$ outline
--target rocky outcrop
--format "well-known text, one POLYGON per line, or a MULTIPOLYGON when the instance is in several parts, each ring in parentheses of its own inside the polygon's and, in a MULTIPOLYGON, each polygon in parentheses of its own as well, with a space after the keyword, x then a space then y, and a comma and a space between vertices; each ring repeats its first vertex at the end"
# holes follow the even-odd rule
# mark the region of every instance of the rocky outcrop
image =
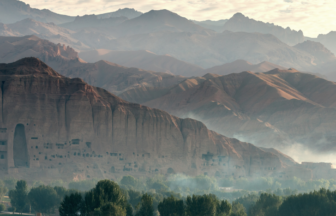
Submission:
POLYGON ((205 125, 195 120, 177 118, 163 111, 127 102, 104 90, 89 85, 79 78, 65 78, 36 58, 25 58, 14 63, 8 64, 0 64, 1 99, 0 132, 0 153, 5 156, 0 162, 2 176, 6 172, 13 176, 34 179, 38 175, 40 179, 60 177, 68 179, 80 176, 87 178, 111 178, 112 176, 130 174, 134 175, 167 174, 167 170, 194 175, 206 173, 210 175, 231 176, 275 175, 286 166, 277 155, 260 149, 251 144, 228 138, 207 129, 205 125))
POLYGON ((50 42, 46 40, 41 39, 36 36, 27 36, 23 37, 0 37, 0 63, 8 63, 16 61, 24 57, 36 57, 42 59, 47 62, 55 59, 74 60, 78 59, 78 53, 71 47, 59 44, 55 44, 50 42))

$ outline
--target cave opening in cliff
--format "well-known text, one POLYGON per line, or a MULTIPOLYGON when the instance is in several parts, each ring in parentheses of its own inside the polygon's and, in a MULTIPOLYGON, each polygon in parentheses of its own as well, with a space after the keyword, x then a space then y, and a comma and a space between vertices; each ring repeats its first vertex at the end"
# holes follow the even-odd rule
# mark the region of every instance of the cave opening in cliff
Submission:
POLYGON ((18 124, 15 129, 14 138, 13 150, 14 156, 14 163, 15 167, 27 167, 29 164, 27 148, 27 144, 26 140, 25 129, 23 124, 18 124))

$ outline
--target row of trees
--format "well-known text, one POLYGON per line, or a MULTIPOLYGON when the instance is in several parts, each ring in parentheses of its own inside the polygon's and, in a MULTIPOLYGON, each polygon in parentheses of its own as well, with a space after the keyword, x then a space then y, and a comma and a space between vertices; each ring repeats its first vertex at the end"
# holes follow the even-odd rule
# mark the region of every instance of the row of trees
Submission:
POLYGON ((249 216, 318 216, 332 216, 336 215, 336 191, 332 191, 325 189, 320 189, 320 190, 307 193, 292 195, 287 197, 283 197, 273 194, 263 193, 259 196, 253 195, 246 196, 236 200, 236 202, 242 203, 246 209, 249 216))
MULTIPOLYGON (((331 190, 336 190, 336 180, 314 180, 304 181, 298 178, 286 179, 280 179, 260 177, 259 178, 247 179, 243 178, 235 179, 233 177, 225 178, 218 178, 206 176, 200 176, 192 177, 178 174, 167 177, 159 175, 151 178, 144 178, 136 179, 131 176, 125 176, 122 178, 116 180, 122 188, 127 190, 148 191, 152 190, 159 191, 172 191, 176 193, 179 193, 184 196, 195 194, 201 195, 207 193, 212 193, 222 199, 226 199, 233 200, 237 198, 248 194, 252 191, 272 191, 290 188, 294 191, 306 192, 323 188, 331 190), (220 187, 232 187, 239 190, 232 193, 223 193, 220 187)), ((59 186, 60 187, 65 186, 71 189, 82 191, 87 191, 93 188, 97 184, 98 180, 87 180, 67 183, 60 180, 54 180, 47 184, 53 187, 59 186)), ((16 183, 16 179, 5 179, 2 183, 0 179, 0 194, 1 192, 1 183, 10 190, 14 189, 16 183)), ((46 184, 40 181, 38 181, 31 184, 31 187, 37 187, 46 184)))
MULTIPOLYGON (((75 190, 68 190, 63 187, 58 186, 54 187, 42 185, 33 188, 29 191, 26 181, 17 181, 14 189, 8 192, 13 207, 19 212, 25 212, 34 211, 49 214, 58 211, 61 216, 79 215, 88 216, 134 216, 153 216, 157 212, 162 216, 243 216, 247 215, 252 216, 294 216, 336 215, 336 191, 332 191, 325 189, 302 194, 291 194, 289 190, 275 190, 279 194, 269 193, 251 193, 235 200, 232 204, 226 200, 220 199, 214 194, 193 195, 184 197, 179 194, 173 192, 163 191, 156 193, 149 192, 145 193, 134 190, 125 190, 116 183, 109 180, 103 180, 98 182, 94 188, 86 192, 82 192, 75 190)), ((131 183, 134 179, 130 178, 124 178, 121 182, 126 185, 131 183)))
POLYGON ((12 207, 11 211, 24 212, 31 212, 32 210, 36 212, 48 213, 49 214, 55 212, 59 206, 62 201, 64 196, 77 192, 74 190, 67 190, 66 188, 57 186, 55 187, 41 185, 32 189, 29 192, 27 182, 23 180, 21 180, 16 183, 15 189, 9 191, 8 194, 12 207))
MULTIPOLYGON (((77 192, 66 196, 60 206, 59 210, 60 216, 79 215, 83 215, 120 216, 153 216, 155 212, 155 209, 153 205, 153 197, 147 193, 144 194, 138 199, 139 203, 134 202, 136 196, 134 190, 127 194, 114 182, 109 180, 103 180, 98 182, 95 188, 83 194, 77 192)), ((230 216, 242 216, 246 215, 244 208, 240 203, 233 203, 233 208, 227 200, 220 200, 214 195, 210 194, 208 195, 197 195, 189 196, 185 199, 181 199, 171 196, 163 199, 158 205, 158 211, 161 216, 230 216)))

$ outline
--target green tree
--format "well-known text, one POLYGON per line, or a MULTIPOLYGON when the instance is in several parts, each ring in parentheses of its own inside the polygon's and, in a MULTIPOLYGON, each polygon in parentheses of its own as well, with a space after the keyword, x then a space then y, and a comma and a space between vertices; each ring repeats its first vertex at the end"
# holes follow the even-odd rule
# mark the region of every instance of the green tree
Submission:
POLYGON ((0 203, 0 212, 4 211, 6 208, 6 206, 2 203, 0 203))
POLYGON ((64 187, 59 186, 55 186, 53 189, 55 190, 60 200, 62 201, 64 197, 68 194, 68 190, 64 187))
POLYGON ((246 211, 244 207, 241 203, 237 202, 233 202, 232 205, 232 211, 230 215, 231 216, 247 216, 246 211))
POLYGON ((211 195, 201 195, 203 196, 196 195, 191 196, 193 197, 188 196, 186 200, 186 212, 187 216, 216 216, 216 210, 217 204, 211 195))
POLYGON ((117 205, 114 203, 107 203, 100 208, 101 214, 103 216, 126 216, 126 209, 122 208, 122 207, 117 205))
POLYGON ((84 200, 84 204, 82 210, 84 214, 86 213, 94 212, 95 209, 99 209, 102 206, 108 203, 112 203, 125 209, 126 209, 127 203, 126 197, 125 195, 120 188, 115 182, 108 180, 102 180, 97 183, 97 184, 95 188, 85 194, 84 200))
POLYGON ((282 202, 282 198, 273 194, 262 193, 260 196, 260 197, 256 203, 251 209, 250 214, 252 216, 274 216, 278 215, 278 209, 282 202))
POLYGON ((14 207, 17 211, 22 213, 26 208, 28 204, 28 198, 27 200, 28 194, 28 189, 27 182, 23 180, 21 180, 17 182, 14 190, 9 191, 9 196, 12 207, 14 207))
POLYGON ((171 197, 165 198, 164 198, 162 202, 160 202, 158 206, 158 210, 160 214, 160 216, 184 216, 185 214, 185 210, 183 200, 180 200, 172 196, 171 197))
POLYGON ((128 203, 126 206, 126 216, 133 216, 133 209, 132 205, 128 203))
POLYGON ((232 207, 230 203, 226 200, 219 201, 216 197, 213 197, 214 201, 215 203, 216 201, 216 216, 226 216, 230 214, 231 210, 232 207))
POLYGON ((65 196, 59 208, 59 212, 60 216, 76 216, 80 215, 79 213, 81 212, 82 202, 83 201, 82 196, 80 193, 76 192, 65 196))
POLYGON ((58 195, 57 194, 55 190, 50 186, 40 185, 42 186, 40 186, 36 188, 32 188, 28 195, 28 198, 33 209, 37 212, 48 214, 52 213, 59 203, 58 195))
POLYGON ((336 215, 336 191, 331 192, 331 191, 324 189, 319 189, 321 190, 303 194, 293 195, 287 198, 282 204, 279 209, 279 216, 312 216, 319 215, 328 216, 332 216, 336 215))
POLYGON ((132 208, 136 208, 136 207, 141 201, 142 193, 134 190, 129 190, 128 193, 128 202, 134 207, 132 208))
POLYGON ((235 202, 238 202, 242 204, 246 210, 246 212, 250 212, 252 207, 255 205, 259 198, 259 196, 258 195, 253 193, 254 194, 249 194, 245 196, 243 196, 235 200, 235 202))
POLYGON ((141 205, 139 210, 136 215, 137 216, 154 216, 153 199, 150 195, 146 193, 146 194, 143 195, 141 199, 141 205))

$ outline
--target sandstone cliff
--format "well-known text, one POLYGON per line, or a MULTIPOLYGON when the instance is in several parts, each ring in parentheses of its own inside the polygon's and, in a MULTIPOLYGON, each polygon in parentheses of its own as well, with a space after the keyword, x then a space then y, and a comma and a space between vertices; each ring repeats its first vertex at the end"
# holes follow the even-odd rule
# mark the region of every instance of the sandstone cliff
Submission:
POLYGON ((260 149, 251 144, 228 138, 207 129, 205 125, 195 120, 177 118, 163 111, 127 102, 102 89, 91 86, 77 78, 67 78, 60 75, 41 61, 35 58, 25 58, 14 63, 8 64, 0 64, 1 94, 0 137, 1 141, 0 150, 1 154, 5 156, 0 162, 2 175, 7 172, 12 176, 23 178, 52 178, 61 176, 67 179, 80 176, 84 178, 111 178, 112 176, 130 174, 135 175, 164 174, 177 172, 195 175, 206 173, 210 175, 229 176, 277 175, 278 172, 289 165, 275 154, 260 149))

